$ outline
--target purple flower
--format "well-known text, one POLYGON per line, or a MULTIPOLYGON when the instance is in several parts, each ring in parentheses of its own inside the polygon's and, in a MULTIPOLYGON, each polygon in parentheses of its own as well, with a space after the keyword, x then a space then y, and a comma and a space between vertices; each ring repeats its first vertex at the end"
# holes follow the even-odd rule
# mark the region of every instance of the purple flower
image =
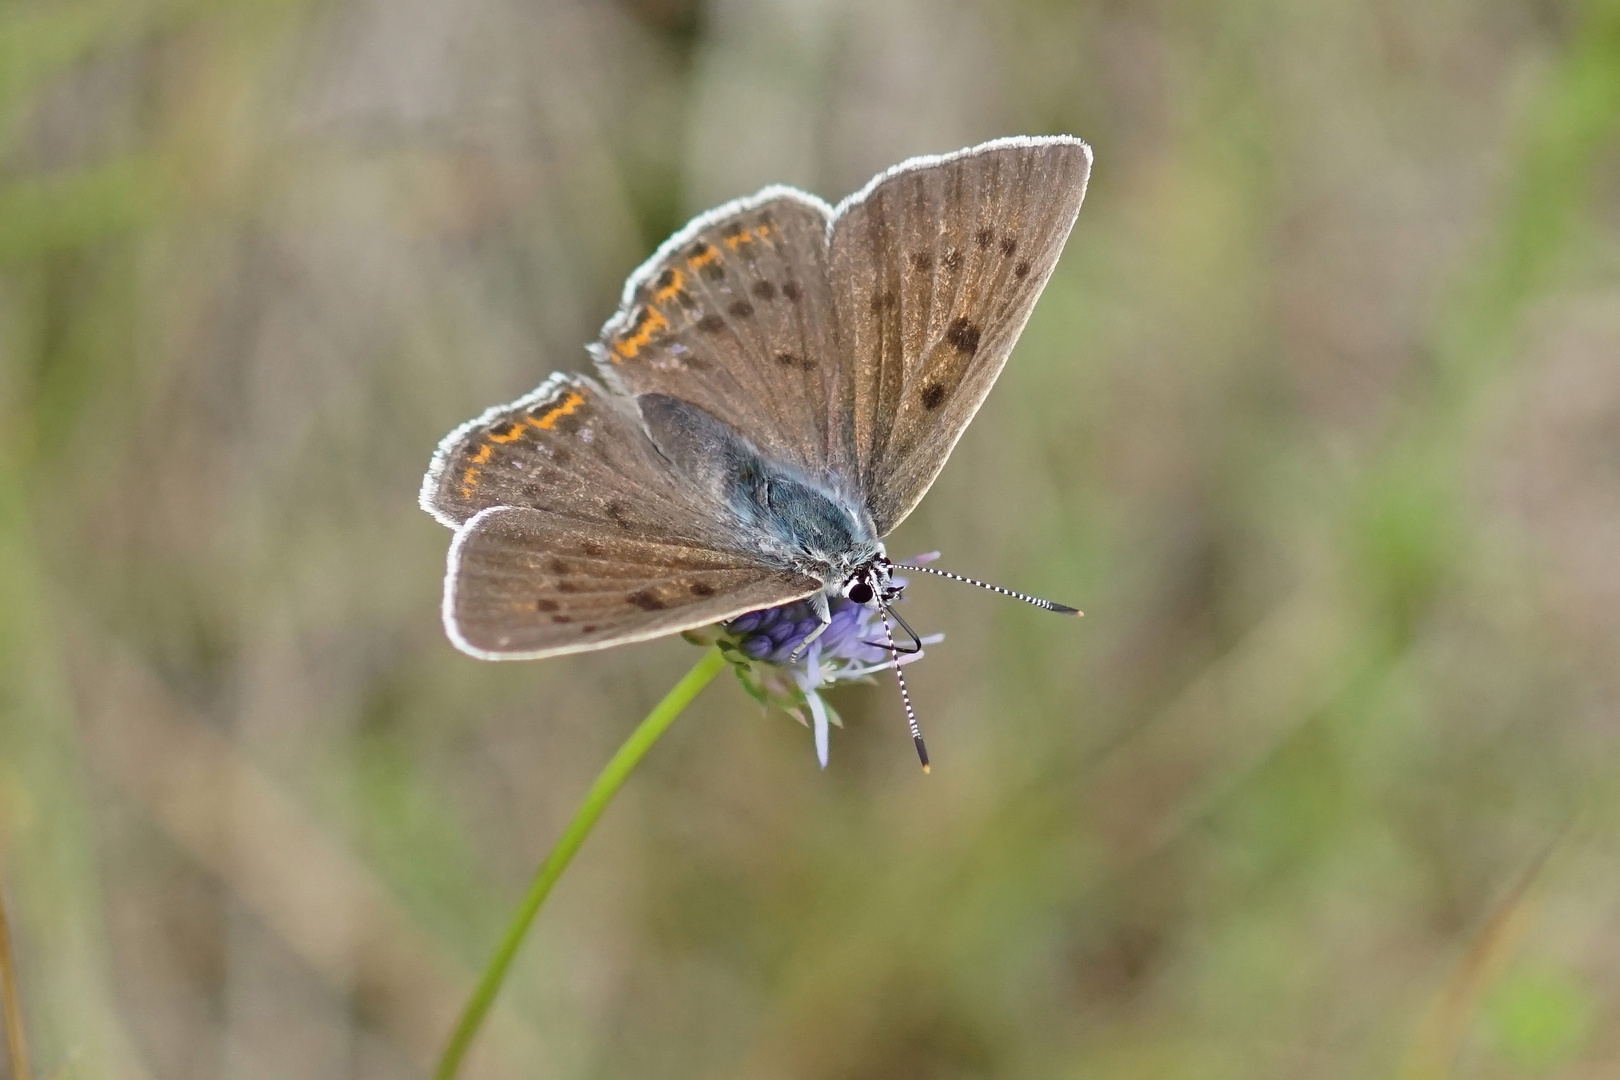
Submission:
MULTIPOLYGON (((775 705, 813 728, 817 758, 824 769, 828 762, 829 725, 842 725, 836 713, 822 700, 819 690, 835 683, 866 678, 880 671, 921 658, 922 652, 892 656, 887 647, 882 616, 876 607, 862 606, 841 596, 829 598, 831 624, 794 662, 792 654, 819 623, 808 599, 745 614, 727 623, 685 635, 693 643, 718 645, 729 659, 748 693, 767 706, 775 705)), ((924 646, 944 640, 942 633, 923 637, 924 646)), ((904 587, 906 579, 895 577, 893 582, 904 587)))

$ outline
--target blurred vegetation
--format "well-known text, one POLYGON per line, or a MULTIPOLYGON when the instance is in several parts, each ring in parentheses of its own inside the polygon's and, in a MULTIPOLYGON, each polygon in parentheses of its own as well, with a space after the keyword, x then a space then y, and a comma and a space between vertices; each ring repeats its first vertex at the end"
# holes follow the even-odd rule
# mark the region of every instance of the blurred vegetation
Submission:
POLYGON ((0 9, 0 859, 38 1072, 73 1077, 390 1077, 423 1075, 529 875, 597 767, 695 655, 677 639, 535 665, 480 665, 449 648, 436 613, 447 533, 415 508, 419 475, 443 431, 584 358, 628 271, 692 212, 779 180, 837 199, 895 160, 1012 133, 1075 132, 1096 147, 1094 180, 1070 247, 998 388, 893 551, 944 550, 942 565, 1083 605, 1079 626, 937 582, 912 589, 913 624, 949 635, 910 679, 936 758, 932 777, 918 774, 891 684, 842 692, 830 770, 818 772, 807 733, 721 684, 657 748, 562 884, 471 1062, 475 1077, 1071 1078, 1608 1077, 1620 1064, 1620 217, 1620 5, 1611 0, 1060 3, 1055 0, 527 0, 12 0, 0 9))

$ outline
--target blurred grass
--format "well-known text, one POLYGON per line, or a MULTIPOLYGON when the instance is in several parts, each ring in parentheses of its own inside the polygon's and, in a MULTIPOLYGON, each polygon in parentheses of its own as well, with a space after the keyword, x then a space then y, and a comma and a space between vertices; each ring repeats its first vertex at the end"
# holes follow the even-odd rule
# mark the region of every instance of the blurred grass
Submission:
POLYGON ((804 732, 717 688, 659 748, 559 890, 470 1075, 873 1077, 1415 1076, 1427 1016, 1484 942, 1507 942, 1449 1019, 1442 1075, 1603 1077, 1620 1064, 1615 778, 1620 671, 1620 6, 1610 2, 1268 3, 600 3, 18 2, 0 10, 0 869, 11 902, 35 1058, 42 1076, 420 1076, 528 876, 610 749, 694 658, 679 641, 536 665, 480 665, 452 653, 436 626, 445 533, 414 508, 415 482, 442 431, 583 358, 627 271, 691 211, 776 180, 839 197, 894 160, 1017 131, 1075 131, 1094 143, 1098 168, 1075 237, 1004 378, 931 496, 890 546, 1087 608, 1080 629, 945 587, 912 589, 916 625, 950 635, 912 680, 940 767, 916 777, 891 687, 846 693, 829 772, 818 773, 804 732), (1578 820, 1505 938, 1503 900, 1570 820, 1578 820))

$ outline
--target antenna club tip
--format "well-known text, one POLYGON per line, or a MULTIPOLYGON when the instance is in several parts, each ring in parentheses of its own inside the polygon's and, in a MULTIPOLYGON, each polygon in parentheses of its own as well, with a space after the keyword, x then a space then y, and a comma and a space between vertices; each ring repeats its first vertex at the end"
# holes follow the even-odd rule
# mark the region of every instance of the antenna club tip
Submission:
POLYGON ((1080 610, 1067 605, 1051 602, 1049 609, 1055 613, 1077 617, 1082 617, 1084 613, 1080 610))
POLYGON ((931 774, 931 765, 926 763, 921 765, 922 771, 925 775, 931 774))

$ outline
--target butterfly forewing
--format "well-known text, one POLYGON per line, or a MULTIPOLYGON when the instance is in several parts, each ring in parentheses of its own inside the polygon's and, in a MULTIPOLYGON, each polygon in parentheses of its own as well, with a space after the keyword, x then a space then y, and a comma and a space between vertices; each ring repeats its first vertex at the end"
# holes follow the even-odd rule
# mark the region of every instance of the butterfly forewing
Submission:
POLYGON ((444 602, 444 622, 453 640, 463 650, 488 659, 522 659, 593 649, 709 625, 750 611, 786 603, 817 591, 822 583, 806 576, 738 564, 737 557, 702 546, 625 535, 611 525, 586 523, 544 511, 518 507, 496 507, 480 512, 460 530, 451 549, 444 602))
POLYGON ((697 405, 744 435, 765 458, 800 468, 810 477, 833 486, 848 473, 853 448, 829 441, 847 430, 833 422, 842 354, 837 341, 827 263, 828 208, 817 199, 788 189, 769 189, 699 218, 670 241, 629 280, 623 307, 606 326, 593 352, 603 377, 631 394, 662 393, 697 405))
POLYGON ((1006 139, 942 158, 910 161, 883 175, 839 208, 832 230, 830 269, 853 400, 846 414, 861 492, 881 536, 903 521, 925 493, 995 381, 1056 262, 1078 212, 1089 172, 1090 151, 1079 139, 1006 139))

